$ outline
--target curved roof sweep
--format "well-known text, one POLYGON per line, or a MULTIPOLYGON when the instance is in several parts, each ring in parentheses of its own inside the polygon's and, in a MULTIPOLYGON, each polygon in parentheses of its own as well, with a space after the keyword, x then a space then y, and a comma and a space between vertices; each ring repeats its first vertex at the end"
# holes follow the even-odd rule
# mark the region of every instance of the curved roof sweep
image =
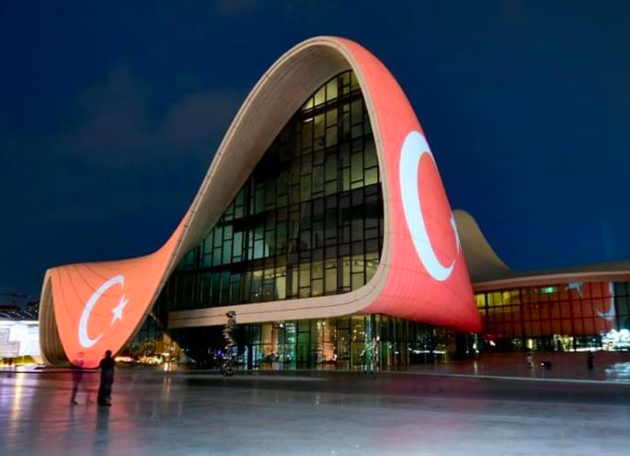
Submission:
POLYGON ((46 271, 42 293, 40 317, 40 337, 44 359, 51 364, 82 358, 85 367, 94 367, 105 350, 119 351, 139 328, 169 276, 183 255, 199 243, 220 217, 278 133, 307 98, 321 85, 340 72, 351 69, 355 72, 365 99, 377 150, 385 210, 382 258, 375 274, 368 284, 351 292, 332 296, 173 312, 169 316, 169 328, 224 324, 226 310, 236 310, 239 323, 326 317, 360 313, 379 313, 472 331, 479 330, 480 321, 474 304, 469 276, 453 216, 432 154, 421 127, 402 89, 382 63, 357 43, 337 37, 317 37, 299 44, 283 55, 262 77, 245 100, 222 142, 198 193, 180 224, 165 245, 151 255, 125 260, 60 266, 46 271))
POLYGON ((471 279, 473 283, 489 280, 505 276, 510 273, 510 269, 496 254, 486 239, 476 221, 469 213, 459 209, 453 211, 471 279))
POLYGON ((452 211, 457 222, 458 229, 473 285, 475 291, 486 291, 528 286, 540 286, 562 284, 567 284, 573 282, 614 281, 630 281, 630 260, 561 268, 524 271, 510 269, 497 255, 486 239, 474 218, 468 213, 460 209, 452 211))

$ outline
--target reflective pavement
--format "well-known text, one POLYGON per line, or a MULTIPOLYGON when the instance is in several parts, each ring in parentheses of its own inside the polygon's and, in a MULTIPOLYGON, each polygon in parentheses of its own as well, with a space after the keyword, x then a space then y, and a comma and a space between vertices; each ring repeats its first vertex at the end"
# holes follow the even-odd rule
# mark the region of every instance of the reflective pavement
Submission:
POLYGON ((594 353, 594 370, 587 369, 587 352, 549 352, 545 353, 537 352, 533 354, 531 368, 527 363, 527 352, 484 354, 472 360, 444 363, 414 365, 409 369, 417 373, 429 373, 482 377, 520 377, 536 379, 568 379, 630 383, 630 352, 611 352, 599 351, 594 353), (551 369, 547 370, 541 366, 542 361, 550 363, 551 369))
POLYGON ((5 455, 202 455, 533 455, 625 455, 630 445, 630 385, 475 379, 393 374, 366 375, 333 373, 304 375, 263 373, 249 376, 242 374, 229 379, 206 373, 168 373, 137 369, 122 369, 117 372, 112 408, 100 408, 95 405, 98 374, 85 374, 78 406, 69 405, 72 382, 70 373, 0 373, 0 454, 5 455))

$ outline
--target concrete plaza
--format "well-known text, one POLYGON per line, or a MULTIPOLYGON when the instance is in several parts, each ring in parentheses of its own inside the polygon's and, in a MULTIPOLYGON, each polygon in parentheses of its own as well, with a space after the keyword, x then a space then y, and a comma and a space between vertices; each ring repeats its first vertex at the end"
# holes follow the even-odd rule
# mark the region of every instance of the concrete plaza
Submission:
POLYGON ((594 367, 591 371, 587 367, 587 352, 553 352, 541 353, 537 352, 532 355, 532 367, 528 366, 527 359, 527 353, 507 353, 485 354, 475 359, 455 362, 417 365, 410 367, 409 371, 414 373, 492 378, 511 378, 547 380, 572 380, 581 381, 626 383, 630 384, 630 352, 611 352, 599 351, 594 353, 594 367), (548 362, 552 366, 549 370, 542 367, 541 362, 548 362))
POLYGON ((70 372, 24 373, 0 371, 0 454, 5 455, 202 455, 524 455, 537 454, 560 455, 624 455, 630 444, 630 385, 613 383, 506 380, 399 374, 366 375, 331 373, 308 375, 282 374, 238 375, 229 379, 206 373, 166 373, 144 369, 120 369, 117 373, 112 408, 99 408, 93 403, 99 375, 86 373, 76 407, 69 404, 72 381, 70 372))

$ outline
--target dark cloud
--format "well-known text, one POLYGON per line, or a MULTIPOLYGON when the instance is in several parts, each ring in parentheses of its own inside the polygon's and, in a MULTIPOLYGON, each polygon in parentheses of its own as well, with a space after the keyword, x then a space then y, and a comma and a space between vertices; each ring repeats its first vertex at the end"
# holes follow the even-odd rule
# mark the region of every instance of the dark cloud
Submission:
MULTIPOLYGON (((156 109, 155 92, 150 82, 141 79, 125 66, 115 66, 104 80, 81 90, 72 98, 69 127, 55 135, 0 136, 0 176, 13 183, 4 187, 1 198, 4 219, 13 221, 3 225, 2 257, 17 257, 24 248, 8 240, 22 238, 24 226, 40 227, 33 242, 46 241, 48 227, 54 226, 73 231, 80 225, 100 238, 136 237, 127 229, 142 220, 162 219, 163 229, 149 237, 154 243, 139 243, 139 248, 119 254, 125 256, 156 248, 178 221, 199 184, 223 135, 245 96, 239 91, 185 93, 161 110, 156 109), (121 222, 116 231, 102 232, 103 223, 110 225, 113 220, 121 222)), ((94 242, 88 234, 84 240, 68 239, 68 243, 59 245, 58 260, 47 264, 34 256, 29 269, 39 268, 41 272, 58 262, 74 260, 72 242, 79 242, 84 249, 94 242)), ((97 254, 87 255, 92 258, 107 258, 112 255, 95 246, 89 246, 97 254)), ((32 290, 35 276, 25 280, 13 280, 32 290)), ((5 279, 13 275, 5 262, 0 270, 5 279)))
POLYGON ((224 131, 227 124, 234 118, 237 106, 243 101, 244 97, 242 93, 230 91, 223 92, 203 92, 190 94, 184 97, 171 107, 164 117, 164 121, 161 127, 164 138, 171 146, 195 150, 202 153, 208 152, 203 148, 217 138, 217 130, 224 131))
POLYGON ((198 159, 206 161, 215 153, 208 147, 214 147, 231 121, 244 97, 243 93, 236 91, 207 91, 184 93, 171 104, 158 109, 152 95, 153 91, 149 82, 139 80, 125 67, 115 67, 104 82, 79 92, 76 97, 77 125, 75 129, 58 137, 59 149, 66 150, 75 157, 91 165, 114 169, 115 174, 126 166, 140 166, 150 168, 160 168, 165 160, 170 161, 174 159, 174 152, 179 152, 178 160, 198 159))

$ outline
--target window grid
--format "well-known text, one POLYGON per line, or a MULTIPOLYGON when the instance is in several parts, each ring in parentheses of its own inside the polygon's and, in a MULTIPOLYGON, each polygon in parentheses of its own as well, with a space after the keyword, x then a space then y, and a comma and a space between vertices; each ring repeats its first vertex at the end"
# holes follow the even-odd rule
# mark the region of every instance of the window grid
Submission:
POLYGON ((279 134, 227 209, 218 223, 198 246, 186 254, 167 283, 157 303, 169 310, 177 310, 321 296, 345 293, 362 286, 373 277, 379 262, 383 233, 383 206, 376 150, 366 107, 355 76, 349 71, 334 77, 314 93, 279 134))
POLYGON ((475 297, 486 335, 499 339, 547 339, 548 349, 574 349, 591 346, 599 341, 600 337, 612 330, 630 329, 630 283, 592 282, 575 282, 568 284, 558 284, 541 287, 533 287, 478 293, 475 297))

